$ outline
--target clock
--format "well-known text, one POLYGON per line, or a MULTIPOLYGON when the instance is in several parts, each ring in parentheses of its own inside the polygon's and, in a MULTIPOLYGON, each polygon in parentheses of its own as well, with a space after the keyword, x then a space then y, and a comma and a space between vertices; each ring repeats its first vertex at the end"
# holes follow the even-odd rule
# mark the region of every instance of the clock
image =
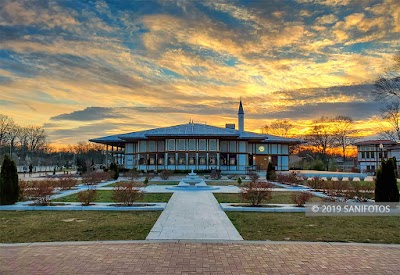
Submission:
POLYGON ((259 146, 258 149, 260 152, 264 152, 265 149, 264 146, 259 146))

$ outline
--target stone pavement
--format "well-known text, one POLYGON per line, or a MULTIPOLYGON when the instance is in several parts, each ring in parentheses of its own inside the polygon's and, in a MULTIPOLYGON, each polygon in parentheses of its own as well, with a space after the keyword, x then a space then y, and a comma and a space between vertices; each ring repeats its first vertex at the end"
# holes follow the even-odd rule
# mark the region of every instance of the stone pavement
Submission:
POLYGON ((8 245, 0 245, 0 274, 148 274, 328 274, 398 274, 400 269, 400 245, 378 245, 282 242, 225 242, 221 243, 183 242, 155 242, 142 241, 140 242, 106 242, 58 243, 43 243, 8 245))
POLYGON ((166 207, 153 227, 146 239, 149 240, 165 240, 169 239, 176 240, 243 240, 241 236, 231 222, 225 213, 220 207, 217 201, 211 192, 181 191, 183 192, 175 192, 169 201, 166 207))

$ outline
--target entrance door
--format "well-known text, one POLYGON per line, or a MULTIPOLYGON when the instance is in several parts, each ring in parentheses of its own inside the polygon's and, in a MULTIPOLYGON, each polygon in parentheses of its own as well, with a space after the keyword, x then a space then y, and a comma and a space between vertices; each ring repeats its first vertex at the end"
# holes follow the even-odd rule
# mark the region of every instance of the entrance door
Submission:
POLYGON ((266 155, 259 155, 255 156, 255 162, 256 162, 255 164, 257 168, 261 170, 265 170, 266 172, 268 165, 268 156, 266 155))

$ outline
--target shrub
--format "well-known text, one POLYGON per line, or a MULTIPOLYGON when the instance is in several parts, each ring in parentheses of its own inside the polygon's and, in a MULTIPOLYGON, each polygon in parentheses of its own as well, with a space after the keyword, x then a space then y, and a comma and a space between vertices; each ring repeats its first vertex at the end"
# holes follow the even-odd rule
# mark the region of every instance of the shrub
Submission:
POLYGON ((21 180, 19 180, 19 200, 22 201, 26 199, 27 199, 28 195, 28 189, 30 188, 31 184, 29 181, 21 180))
POLYGON ((341 181, 333 182, 332 180, 332 191, 333 191, 335 195, 340 196, 345 196, 345 191, 349 190, 350 188, 350 186, 348 182, 341 181))
POLYGON ((92 188, 84 191, 79 192, 78 196, 78 200, 80 201, 83 206, 89 206, 92 202, 96 200, 97 194, 96 189, 92 188))
POLYGON ((257 173, 253 171, 252 170, 249 174, 249 179, 250 177, 251 182, 256 182, 259 178, 259 177, 258 173, 257 173))
POLYGON ((383 160, 380 167, 377 172, 375 183, 375 202, 399 202, 399 192, 397 184, 396 173, 396 168, 395 159, 391 158, 393 159, 383 160))
POLYGON ((161 171, 160 174, 160 178, 164 180, 168 180, 169 177, 173 175, 173 172, 171 170, 167 170, 165 169, 161 171))
POLYGON ((109 180, 111 177, 110 173, 106 172, 95 172, 91 171, 93 172, 87 172, 83 174, 82 175, 82 182, 86 184, 87 185, 95 185, 103 181, 109 180))
POLYGON ((314 160, 311 164, 311 170, 324 171, 325 169, 325 165, 323 161, 319 159, 314 160))
POLYGON ((210 174, 210 178, 214 180, 217 180, 221 178, 221 172, 218 170, 214 170, 216 169, 212 170, 210 174))
POLYGON ((303 207, 306 202, 310 200, 313 196, 311 193, 307 192, 294 192, 291 196, 292 201, 299 207, 303 207))
POLYGON ((140 174, 136 169, 132 169, 128 171, 126 175, 133 181, 134 180, 136 180, 140 178, 140 174))
POLYGON ((143 182, 144 185, 148 185, 149 181, 148 177, 146 177, 143 182))
POLYGON ((242 180, 241 177, 238 177, 237 181, 238 185, 241 185, 242 184, 242 180))
POLYGON ((313 189, 322 189, 324 185, 324 181, 325 182, 322 178, 318 176, 315 176, 313 177, 309 180, 306 182, 307 186, 311 187, 313 189))
POLYGON ((154 172, 148 172, 146 175, 149 180, 153 179, 156 175, 154 172))
POLYGON ((270 161, 268 164, 267 170, 266 177, 267 180, 274 181, 276 180, 276 176, 275 167, 270 161))
POLYGON ((117 183, 113 191, 112 199, 116 202, 119 202, 127 206, 132 206, 134 202, 143 196, 143 192, 135 188, 135 184, 132 182, 127 183, 119 182, 121 183, 117 183))
POLYGON ((253 206, 258 206, 263 202, 268 200, 271 199, 272 189, 272 183, 257 180, 249 183, 243 188, 239 194, 241 200, 248 202, 253 206))
POLYGON ((119 176, 119 170, 117 164, 113 163, 111 163, 110 166, 111 178, 115 180, 117 180, 119 176))
POLYGON ((55 183, 55 181, 50 179, 46 179, 48 180, 43 180, 34 182, 33 181, 31 185, 28 189, 28 196, 36 200, 36 204, 39 205, 49 205, 50 203, 50 198, 54 191, 55 183))
POLYGON ((276 181, 282 183, 293 185, 296 185, 300 183, 301 181, 299 173, 295 172, 289 172, 291 173, 284 175, 286 174, 278 174, 276 178, 276 181))
POLYGON ((8 155, 5 155, 4 160, 1 167, 0 178, 0 204, 3 205, 15 204, 17 202, 20 195, 19 189, 17 168, 14 161, 11 160, 8 155))
POLYGON ((58 183, 58 187, 62 188, 60 189, 63 190, 69 190, 77 185, 78 182, 76 178, 72 175, 64 175, 64 176, 59 178, 58 183))

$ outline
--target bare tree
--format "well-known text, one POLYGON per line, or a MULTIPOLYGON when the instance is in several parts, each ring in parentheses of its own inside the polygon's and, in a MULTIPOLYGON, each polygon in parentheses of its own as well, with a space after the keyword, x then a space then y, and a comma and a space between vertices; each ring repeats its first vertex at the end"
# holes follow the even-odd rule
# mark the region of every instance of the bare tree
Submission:
POLYGON ((10 158, 12 158, 14 148, 16 147, 16 143, 20 132, 21 131, 21 127, 20 126, 16 124, 12 124, 9 129, 8 135, 8 139, 10 148, 10 158))
POLYGON ((27 132, 28 150, 32 152, 35 152, 43 148, 46 143, 46 136, 44 128, 40 126, 30 126, 28 127, 27 128, 27 132))
POLYGON ((400 141, 400 102, 396 101, 388 104, 381 108, 380 110, 382 118, 386 121, 391 125, 391 129, 384 130, 381 132, 381 136, 386 139, 389 139, 395 141, 400 141))
POLYGON ((280 136, 282 137, 286 137, 290 136, 290 132, 293 128, 293 123, 287 119, 283 119, 285 120, 278 120, 274 122, 273 122, 269 125, 265 125, 262 130, 264 132, 263 133, 280 136))
POLYGON ((319 119, 314 121, 312 127, 310 131, 306 137, 308 144, 314 147, 321 156, 322 160, 325 164, 327 171, 329 167, 329 159, 327 153, 328 148, 333 148, 335 141, 334 131, 332 125, 332 119, 324 116, 319 119))
POLYGON ((337 116, 332 119, 332 121, 333 133, 336 145, 341 148, 342 152, 343 160, 344 162, 346 159, 346 150, 349 145, 354 142, 356 138, 354 135, 356 134, 356 130, 354 128, 354 122, 352 118, 347 116, 337 116))
POLYGON ((1 156, 1 151, 5 145, 7 140, 8 139, 10 130, 12 126, 13 125, 15 124, 12 118, 8 117, 10 116, 0 114, 0 154, 1 156))
POLYGON ((394 65, 388 69, 386 71, 374 84, 375 88, 373 92, 378 99, 380 100, 396 98, 400 98, 400 54, 397 54, 394 58, 394 65))

